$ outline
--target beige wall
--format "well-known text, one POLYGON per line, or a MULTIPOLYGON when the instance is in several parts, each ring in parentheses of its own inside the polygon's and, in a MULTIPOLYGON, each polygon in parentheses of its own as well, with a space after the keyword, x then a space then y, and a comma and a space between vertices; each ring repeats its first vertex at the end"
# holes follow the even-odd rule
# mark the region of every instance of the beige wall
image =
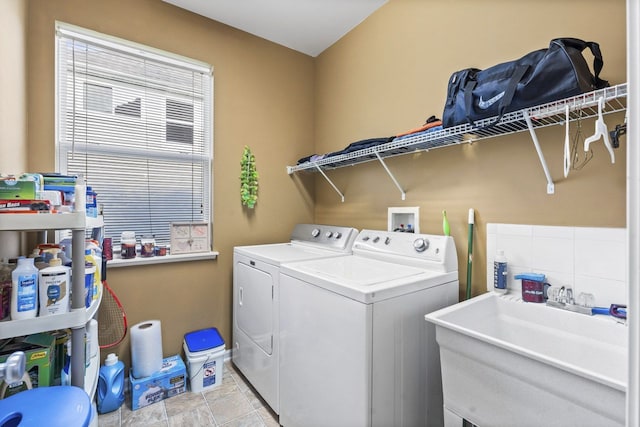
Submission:
MULTIPOLYGON (((26 170, 27 160, 27 115, 26 86, 27 54, 26 48, 27 38, 27 0, 6 0, 1 3, 0 26, 2 33, 0 41, 0 95, 0 174, 18 174, 26 170)), ((10 258, 19 255, 20 242, 19 233, 15 232, 0 232, 0 258, 10 258)))
MULTIPOLYGON (((324 153, 342 149, 351 142, 366 138, 388 136, 420 125, 433 113, 441 118, 448 80, 452 72, 469 67, 484 68, 519 57, 533 50, 546 47, 552 38, 567 36, 600 42, 605 64, 602 76, 613 84, 626 82, 625 0, 558 1, 460 0, 452 1, 392 0, 319 57, 316 66, 316 153, 324 153)), ((405 202, 380 164, 373 162, 328 172, 329 176, 345 195, 344 203, 320 175, 316 177, 316 221, 349 225, 361 228, 386 229, 388 206, 420 206, 420 232, 442 233, 442 210, 446 210, 458 251, 461 291, 466 287, 467 218, 469 207, 476 210, 476 226, 472 283, 474 295, 485 291, 486 224, 490 222, 557 225, 625 227, 625 138, 616 152, 616 162, 613 166, 601 142, 594 145, 594 158, 581 171, 572 171, 567 179, 563 178, 563 153, 564 127, 558 126, 538 133, 555 184, 555 194, 547 196, 545 177, 528 133, 502 137, 389 159, 387 164, 407 193, 405 202)), ((619 114, 605 118, 610 128, 625 119, 619 114)), ((593 121, 583 123, 584 138, 594 133, 593 121)))
MULTIPOLYGON (((625 223, 625 139, 612 166, 600 143, 595 148, 595 157, 582 171, 572 171, 568 179, 562 179, 562 128, 546 129, 538 133, 557 188, 555 195, 547 195, 542 171, 528 135, 511 136, 390 159, 388 164, 408 193, 405 202, 380 165, 373 163, 328 172, 347 198, 344 204, 321 177, 307 174, 286 175, 284 167, 309 154, 335 151, 359 139, 390 135, 417 126, 432 114, 441 115, 447 81, 452 71, 473 66, 484 68, 546 46, 552 37, 571 36, 600 42, 605 60, 603 76, 613 84, 625 82, 625 0, 597 1, 557 0, 461 0, 441 2, 418 0, 392 0, 323 54, 314 59, 174 7, 159 0, 28 0, 28 145, 28 163, 16 171, 54 169, 54 21, 58 20, 208 62, 215 67, 214 247, 221 252, 217 260, 109 270, 109 282, 123 301, 131 324, 150 319, 162 319, 164 355, 179 353, 183 333, 202 327, 218 326, 230 348, 232 250, 235 245, 286 240, 294 223, 310 221, 385 229, 388 206, 420 206, 422 232, 441 233, 441 211, 446 208, 458 249, 461 288, 465 287, 467 210, 475 207, 477 224, 473 278, 474 294, 484 290, 485 228, 487 222, 624 227, 625 223), (243 211, 238 196, 238 164, 245 143, 255 152, 260 180, 260 199, 254 212, 243 211)), ((3 0, 3 10, 21 12, 23 3, 18 0, 3 0)), ((3 121, 0 131, 4 159, 8 128, 3 121)), ((115 351, 128 361, 128 341, 115 351)), ((10 87, 24 79, 25 72, 11 77, 10 87)), ((624 119, 619 115, 607 118, 610 127, 624 119)), ((27 131, 22 132, 17 150, 23 149, 27 131)), ((594 130, 591 122, 583 124, 586 135, 594 130)))
MULTIPOLYGON (((29 74, 29 171, 45 171, 54 169, 54 21, 61 21, 197 59, 212 64, 215 68, 214 119, 214 181, 213 242, 220 255, 216 261, 200 261, 141 267, 111 268, 109 274, 109 283, 119 296, 127 312, 130 325, 146 320, 161 319, 164 351, 165 356, 181 352, 183 333, 206 327, 217 326, 230 349, 231 345, 232 257, 234 245, 287 240, 294 223, 312 221, 313 209, 310 193, 297 190, 298 183, 284 172, 290 157, 301 157, 313 149, 313 62, 312 58, 177 8, 158 0, 29 0, 29 74), (245 143, 255 153, 260 181, 259 201, 254 211, 243 210, 239 198, 239 165, 245 143)), ((125 361, 129 360, 128 341, 117 350, 125 361)))
POLYGON ((26 50, 27 36, 26 32, 27 12, 27 0, 4 0, 1 5, 0 24, 2 31, 2 37, 0 37, 0 66, 2 70, 0 74, 0 125, 0 174, 18 174, 25 171, 26 164, 26 141, 27 137, 26 82, 27 59, 26 50))

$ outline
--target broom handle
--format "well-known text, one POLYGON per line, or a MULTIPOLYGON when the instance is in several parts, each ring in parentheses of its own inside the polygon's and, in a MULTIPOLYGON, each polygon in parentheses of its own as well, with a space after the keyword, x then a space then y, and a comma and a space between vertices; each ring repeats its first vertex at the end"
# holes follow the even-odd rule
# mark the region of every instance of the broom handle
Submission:
POLYGON ((472 263, 473 241, 474 212, 473 208, 469 209, 468 230, 468 247, 467 270, 466 298, 467 299, 471 299, 472 281, 472 263))

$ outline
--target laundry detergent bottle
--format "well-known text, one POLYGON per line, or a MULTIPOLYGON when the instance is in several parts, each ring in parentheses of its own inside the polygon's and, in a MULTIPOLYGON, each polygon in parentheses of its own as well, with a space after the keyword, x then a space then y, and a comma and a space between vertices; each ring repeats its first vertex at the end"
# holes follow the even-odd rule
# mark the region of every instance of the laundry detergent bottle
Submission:
POLYGON ((121 406, 124 401, 124 388, 125 384, 124 377, 124 365, 122 361, 119 361, 116 354, 111 353, 106 357, 104 366, 100 368, 97 391, 97 409, 100 414, 111 412, 117 410, 121 406))
POLYGON ((34 258, 19 257, 16 269, 12 273, 11 320, 19 320, 32 318, 36 317, 38 309, 38 270, 34 263, 34 258))
POLYGON ((101 260, 98 260, 94 250, 89 247, 85 248, 85 265, 89 265, 89 264, 95 268, 95 271, 93 276, 93 280, 91 284, 91 301, 89 301, 89 306, 93 300, 94 301, 98 299, 101 286, 101 260))
POLYGON ((60 249, 46 249, 45 252, 49 252, 53 254, 53 258, 49 261, 49 266, 39 271, 39 296, 40 304, 39 315, 42 316, 57 314, 67 313, 69 309, 70 271, 69 267, 63 266, 62 261, 58 256, 60 249))

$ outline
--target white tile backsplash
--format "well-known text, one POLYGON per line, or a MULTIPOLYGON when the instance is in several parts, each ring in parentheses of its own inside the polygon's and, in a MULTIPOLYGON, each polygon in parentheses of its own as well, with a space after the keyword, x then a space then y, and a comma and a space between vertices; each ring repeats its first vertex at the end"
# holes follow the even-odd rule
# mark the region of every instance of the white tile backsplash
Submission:
POLYGON ((574 242, 572 238, 548 237, 538 237, 534 236, 532 240, 532 254, 531 265, 535 268, 542 270, 573 274, 574 270, 574 242))
POLYGON ((508 262, 508 287, 511 293, 519 295, 521 291, 520 280, 515 280, 514 276, 521 273, 543 273, 551 285, 572 287, 576 296, 581 292, 588 292, 594 294, 597 306, 608 306, 613 303, 627 304, 626 274, 627 251, 626 242, 626 230, 619 228, 602 228, 541 226, 487 223, 487 290, 493 290, 493 262, 497 250, 503 249, 508 262))

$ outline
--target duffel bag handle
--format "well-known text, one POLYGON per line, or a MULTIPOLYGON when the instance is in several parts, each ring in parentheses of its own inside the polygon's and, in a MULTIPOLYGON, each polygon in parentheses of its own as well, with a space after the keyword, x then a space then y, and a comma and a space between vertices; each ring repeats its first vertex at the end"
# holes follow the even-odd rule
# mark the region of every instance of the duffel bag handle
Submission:
MULTIPOLYGON (((511 103, 518 84, 522 79, 531 66, 529 65, 521 64, 516 68, 500 101, 499 110, 498 108, 499 113, 495 120, 487 125, 476 129, 480 130, 490 128, 494 126, 500 121, 511 103)), ((477 83, 476 79, 471 81, 468 81, 464 88, 465 110, 467 120, 470 125, 474 127, 476 126, 474 122, 471 118, 473 99, 473 90, 477 83)))
POLYGON ((599 44, 596 42, 588 42, 575 38, 556 38, 551 41, 551 44, 557 43, 563 47, 572 47, 581 52, 588 48, 589 48, 594 58, 593 65, 594 77, 594 81, 596 89, 604 88, 609 86, 608 82, 600 78, 599 76, 604 64, 599 44))

